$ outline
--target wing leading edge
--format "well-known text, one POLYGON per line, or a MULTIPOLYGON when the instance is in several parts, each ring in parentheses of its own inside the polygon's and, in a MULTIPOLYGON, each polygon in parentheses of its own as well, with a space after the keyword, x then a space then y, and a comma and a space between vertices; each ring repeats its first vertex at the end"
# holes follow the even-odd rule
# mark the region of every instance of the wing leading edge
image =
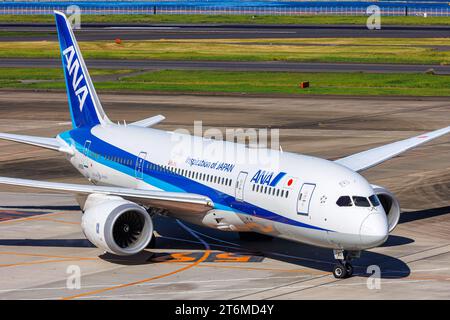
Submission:
POLYGON ((375 166, 400 154, 427 142, 447 134, 450 133, 450 126, 410 138, 385 145, 361 152, 336 160, 335 162, 345 166, 357 172, 365 170, 375 166))
POLYGON ((201 195, 188 193, 160 191, 136 189, 118 187, 100 186, 91 185, 71 184, 24 179, 0 177, 0 184, 19 186, 38 189, 43 189, 63 192, 78 195, 90 194, 97 193, 95 194, 115 195, 142 205, 152 206, 169 210, 175 210, 179 212, 199 213, 203 213, 212 209, 214 205, 211 199, 201 195))

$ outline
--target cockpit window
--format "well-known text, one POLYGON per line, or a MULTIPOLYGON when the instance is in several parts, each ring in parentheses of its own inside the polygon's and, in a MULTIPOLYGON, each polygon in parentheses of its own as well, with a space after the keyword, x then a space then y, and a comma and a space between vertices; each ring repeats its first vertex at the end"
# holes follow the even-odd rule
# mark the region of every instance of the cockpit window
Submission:
POLYGON ((341 207, 348 207, 352 206, 352 202, 350 197, 348 196, 342 196, 337 200, 336 204, 341 207))
POLYGON ((363 207, 369 207, 371 206, 367 198, 359 196, 353 196, 353 200, 356 206, 363 207))
POLYGON ((373 195, 369 197, 370 203, 371 201, 372 206, 376 207, 380 205, 381 204, 377 196, 375 195, 373 195))

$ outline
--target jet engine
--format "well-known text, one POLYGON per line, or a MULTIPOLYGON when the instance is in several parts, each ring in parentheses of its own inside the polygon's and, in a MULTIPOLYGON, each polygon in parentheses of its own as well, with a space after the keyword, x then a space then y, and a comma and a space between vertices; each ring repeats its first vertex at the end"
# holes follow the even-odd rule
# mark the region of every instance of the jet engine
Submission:
POLYGON ((387 216, 389 227, 389 232, 393 231, 397 225, 399 221, 401 211, 399 202, 396 198, 391 192, 384 188, 376 185, 372 185, 374 191, 381 203, 381 204, 385 211, 387 216))
POLYGON ((102 195, 96 194, 92 194, 87 198, 83 208, 84 212, 81 225, 84 233, 88 240, 96 246, 110 253, 123 256, 135 254, 145 249, 149 243, 153 235, 153 224, 150 216, 144 208, 132 202, 119 197, 102 195))

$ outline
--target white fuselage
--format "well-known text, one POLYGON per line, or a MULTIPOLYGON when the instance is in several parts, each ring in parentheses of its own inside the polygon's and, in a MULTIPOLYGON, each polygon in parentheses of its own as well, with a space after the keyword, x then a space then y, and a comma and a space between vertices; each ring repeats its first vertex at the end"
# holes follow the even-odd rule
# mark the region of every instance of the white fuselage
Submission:
POLYGON ((133 188, 195 193, 205 195, 213 201, 215 208, 203 215, 187 215, 183 213, 169 212, 175 217, 200 225, 227 231, 252 231, 323 247, 336 249, 359 250, 377 246, 387 240, 388 230, 386 215, 381 205, 359 206, 338 206, 336 202, 342 196, 355 196, 367 198, 374 194, 372 187, 361 175, 343 166, 330 161, 314 157, 267 149, 252 149, 241 144, 205 139, 199 137, 134 126, 100 125, 89 130, 75 129, 58 136, 74 149, 74 156, 69 157, 72 164, 94 184, 133 188))

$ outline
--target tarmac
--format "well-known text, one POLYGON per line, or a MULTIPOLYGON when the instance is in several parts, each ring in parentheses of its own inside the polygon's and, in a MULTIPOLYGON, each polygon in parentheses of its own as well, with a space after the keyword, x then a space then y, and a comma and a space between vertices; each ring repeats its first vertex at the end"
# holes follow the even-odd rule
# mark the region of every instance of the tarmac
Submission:
MULTIPOLYGON (((80 226, 81 214, 73 197, 68 195, 0 186, 0 299, 262 299, 450 299, 450 136, 445 136, 362 173, 370 182, 388 188, 398 197, 403 209, 400 223, 383 246, 364 252, 360 259, 354 261, 355 277, 337 281, 330 272, 334 263, 332 251, 278 239, 259 242, 240 241, 236 234, 206 229, 165 217, 155 218, 156 236, 156 249, 148 249, 136 256, 117 258, 94 247, 85 239, 80 226), (370 265, 381 268, 381 282, 371 276, 370 265), (81 274, 79 289, 73 287, 73 274, 81 274)), ((157 126, 162 129, 191 128, 194 120, 203 120, 203 128, 216 127, 221 129, 232 127, 279 128, 282 149, 332 159, 450 125, 449 98, 420 98, 304 97, 172 95, 111 94, 100 92, 100 97, 111 120, 128 122, 163 113, 168 119, 157 126)), ((51 137, 70 127, 66 96, 63 92, 0 91, 0 132, 18 133, 51 137)), ((0 140, 0 176, 80 183, 86 183, 59 153, 0 140)))
MULTIPOLYGON (((126 40, 190 39, 247 39, 272 38, 353 38, 447 38, 450 32, 450 26, 394 26, 381 24, 381 29, 370 30, 365 25, 272 25, 218 24, 114 24, 84 24, 81 19, 81 29, 75 31, 78 41, 85 41, 112 40, 119 38, 126 40)), ((46 40, 53 41, 56 35, 54 24, 26 24, 2 23, 0 27, 0 31, 15 32, 24 32, 24 34, 2 35, 0 41, 37 41, 46 40)))

